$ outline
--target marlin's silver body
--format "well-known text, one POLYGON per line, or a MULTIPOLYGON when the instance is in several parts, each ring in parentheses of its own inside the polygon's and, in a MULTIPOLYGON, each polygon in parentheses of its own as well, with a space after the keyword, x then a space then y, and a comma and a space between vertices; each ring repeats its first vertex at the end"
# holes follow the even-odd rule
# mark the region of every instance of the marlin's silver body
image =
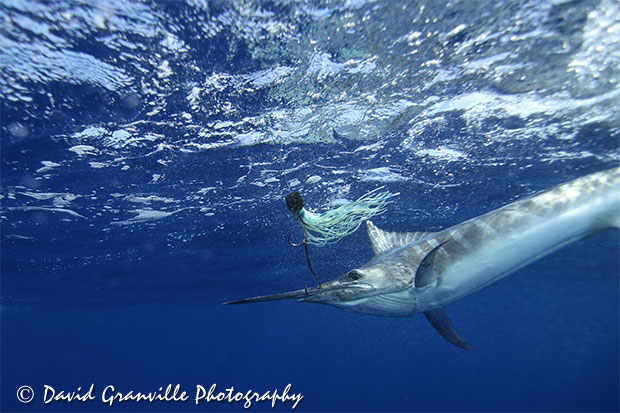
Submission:
POLYGON ((359 270, 363 272, 376 273, 375 277, 384 277, 395 291, 369 297, 358 302, 343 302, 341 306, 357 311, 390 316, 405 316, 445 306, 478 290, 504 277, 526 265, 564 246, 606 228, 620 226, 620 168, 590 175, 556 187, 436 233, 428 234, 403 234, 385 232, 368 222, 369 236, 378 255, 359 270), (414 282, 417 268, 428 252, 443 242, 447 242, 437 251, 434 261, 434 270, 437 276, 431 283, 417 289, 414 282), (407 244, 407 237, 418 238, 407 244), (389 249, 389 245, 404 245, 389 249))
POLYGON ((610 227, 620 228, 620 167, 589 175, 547 190, 436 233, 415 232, 407 233, 382 231, 368 221, 368 233, 375 257, 363 266, 350 271, 340 278, 315 288, 236 301, 241 303, 293 298, 330 305, 352 311, 383 316, 407 316, 417 313, 424 313, 438 331, 451 342, 465 348, 470 348, 456 333, 441 308, 503 278, 526 265, 568 244, 610 227))

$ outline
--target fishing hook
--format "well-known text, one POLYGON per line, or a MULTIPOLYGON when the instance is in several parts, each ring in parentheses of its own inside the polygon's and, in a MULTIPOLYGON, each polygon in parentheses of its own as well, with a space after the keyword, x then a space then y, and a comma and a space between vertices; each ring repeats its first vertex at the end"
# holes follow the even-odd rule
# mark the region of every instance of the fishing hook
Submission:
POLYGON ((305 240, 298 244, 291 242, 291 233, 289 232, 288 238, 288 242, 290 246, 295 247, 302 247, 300 246, 306 245, 306 240, 305 240))
POLYGON ((289 231, 288 242, 292 247, 299 247, 303 246, 305 251, 307 261, 307 265, 309 269, 317 281, 318 283, 318 288, 321 288, 322 284, 318 276, 313 269, 311 265, 310 256, 309 258, 308 242, 306 238, 300 243, 298 244, 291 242, 291 234, 289 231))

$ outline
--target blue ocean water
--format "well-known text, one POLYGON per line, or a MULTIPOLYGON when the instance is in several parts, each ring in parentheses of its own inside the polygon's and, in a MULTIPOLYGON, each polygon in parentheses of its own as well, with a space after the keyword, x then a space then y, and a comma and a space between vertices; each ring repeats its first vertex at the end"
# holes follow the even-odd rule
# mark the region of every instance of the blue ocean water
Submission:
MULTIPOLYGON (((324 211, 381 186, 400 194, 374 223, 390 231, 436 231, 563 182, 617 165, 620 157, 620 7, 617 1, 302 1, 67 1, 3 0, 0 4, 1 170, 0 411, 74 411, 111 410, 101 397, 107 385, 122 393, 153 392, 177 385, 190 396, 188 402, 113 402, 113 411, 245 410, 242 402, 193 403, 197 387, 263 392, 302 393, 298 411, 617 411, 619 407, 619 231, 607 230, 571 245, 446 308, 459 333, 477 349, 467 352, 443 340, 420 314, 409 318, 379 318, 296 301, 221 307, 224 301, 314 286, 302 249, 288 245, 289 232, 297 242, 302 233, 285 206, 284 195, 300 190, 309 209, 324 211), (95 401, 45 402, 45 389, 85 394, 92 384, 95 401), (18 400, 21 386, 31 386, 35 398, 27 404, 18 400)), ((323 280, 335 278, 371 259, 372 251, 363 229, 334 245, 310 250, 313 266, 323 280)), ((273 410, 270 401, 252 403, 252 410, 273 410)), ((276 403, 275 410, 290 411, 294 402, 276 403)))

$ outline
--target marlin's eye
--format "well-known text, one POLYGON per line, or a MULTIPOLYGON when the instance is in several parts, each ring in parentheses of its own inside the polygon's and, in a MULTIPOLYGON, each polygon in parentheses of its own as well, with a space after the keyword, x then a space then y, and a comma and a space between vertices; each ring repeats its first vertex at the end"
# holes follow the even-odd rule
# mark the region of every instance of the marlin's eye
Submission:
POLYGON ((354 281, 360 279, 362 276, 361 272, 360 272, 356 270, 351 270, 346 274, 344 278, 348 281, 354 281))

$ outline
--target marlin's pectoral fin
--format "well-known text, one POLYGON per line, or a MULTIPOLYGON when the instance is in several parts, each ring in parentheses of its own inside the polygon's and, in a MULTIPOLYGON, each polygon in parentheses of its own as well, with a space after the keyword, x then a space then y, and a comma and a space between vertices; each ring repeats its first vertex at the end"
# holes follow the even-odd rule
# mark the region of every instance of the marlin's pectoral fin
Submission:
POLYGON ((468 344, 458 333, 455 329, 449 317, 443 309, 439 308, 431 311, 424 312, 425 317, 440 335, 452 344, 465 349, 474 349, 474 347, 468 344))
POLYGON ((437 280, 437 274, 434 269, 434 264, 435 256, 438 250, 444 245, 450 241, 450 239, 441 243, 428 252, 419 265, 416 272, 415 279, 415 287, 420 288, 426 286, 437 280))

